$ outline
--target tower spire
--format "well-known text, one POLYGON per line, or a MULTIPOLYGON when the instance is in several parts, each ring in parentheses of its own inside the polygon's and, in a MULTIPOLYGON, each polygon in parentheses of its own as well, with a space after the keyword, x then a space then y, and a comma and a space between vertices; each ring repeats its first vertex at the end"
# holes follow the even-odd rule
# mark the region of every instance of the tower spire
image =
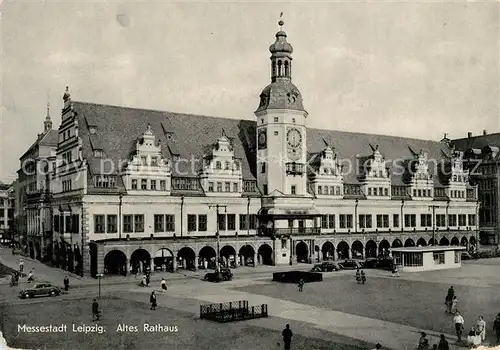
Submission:
POLYGON ((50 103, 48 100, 47 104, 47 108, 46 117, 44 123, 44 132, 47 132, 51 130, 53 125, 51 120, 50 113, 50 103))

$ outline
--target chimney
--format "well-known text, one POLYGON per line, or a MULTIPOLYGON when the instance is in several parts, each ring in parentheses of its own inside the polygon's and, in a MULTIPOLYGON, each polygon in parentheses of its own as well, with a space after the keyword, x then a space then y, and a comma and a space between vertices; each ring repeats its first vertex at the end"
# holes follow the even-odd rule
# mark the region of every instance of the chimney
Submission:
POLYGON ((472 137, 472 132, 468 132, 467 134, 469 139, 470 138, 472 137))
POLYGON ((487 135, 487 131, 485 128, 483 131, 483 136, 487 135))

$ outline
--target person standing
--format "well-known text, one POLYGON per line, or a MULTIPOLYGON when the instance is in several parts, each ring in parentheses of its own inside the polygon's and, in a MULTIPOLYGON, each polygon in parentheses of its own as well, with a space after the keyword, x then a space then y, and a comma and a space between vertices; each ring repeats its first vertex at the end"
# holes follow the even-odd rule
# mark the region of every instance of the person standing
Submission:
POLYGON ((94 297, 92 305, 92 321, 97 321, 101 318, 100 317, 99 305, 96 299, 94 297))
POLYGON ((455 292, 453 286, 451 286, 448 290, 445 303, 447 307, 447 312, 450 313, 451 313, 452 302, 454 295, 455 297, 455 292))
POLYGON ((457 306, 458 302, 457 296, 453 296, 453 298, 451 304, 451 313, 455 314, 457 310, 457 306))
POLYGON ((396 264, 393 264, 392 269, 392 277, 399 277, 399 271, 396 264))
POLYGON ((152 291, 150 298, 151 307, 150 310, 156 310, 157 304, 157 300, 156 295, 154 291, 152 291))
POLYGON ((361 280, 362 284, 365 284, 366 280, 366 276, 363 269, 362 271, 361 269, 361 280))
POLYGON ((167 286, 166 282, 164 278, 162 278, 161 283, 161 287, 164 292, 168 291, 167 290, 167 286))
POLYGON ((303 279, 300 279, 298 283, 299 292, 302 292, 303 291, 304 281, 303 279))
POLYGON ((462 335, 464 327, 464 319, 460 313, 460 312, 457 311, 453 319, 453 321, 455 325, 455 329, 457 337, 458 342, 461 342, 462 340, 462 335))
POLYGON ((500 312, 496 317, 493 323, 493 330, 495 331, 496 335, 496 342, 499 343, 500 343, 500 312))
POLYGON ((22 258, 21 257, 19 264, 19 271, 22 275, 24 267, 24 262, 22 258))
POLYGON ((437 347, 438 350, 449 350, 449 345, 446 339, 444 334, 441 334, 440 337, 440 341, 437 347))
POLYGON ((420 350, 428 350, 429 348, 429 342, 427 338, 426 339, 427 334, 425 332, 421 332, 421 337, 420 337, 417 349, 420 350))
POLYGON ((476 325, 476 328, 477 332, 481 339, 481 341, 485 341, 486 323, 481 315, 480 317, 479 315, 476 325))
POLYGON ((145 287, 147 286, 147 282, 146 277, 147 276, 143 275, 141 283, 142 286, 145 287))
POLYGON ((66 291, 70 290, 69 289, 69 280, 68 276, 65 276, 64 280, 63 284, 64 283, 65 292, 66 291))
POLYGON ((377 350, 382 349, 382 347, 380 343, 377 343, 374 349, 372 350, 377 350))
POLYGON ((282 335, 284 344, 284 348, 285 350, 289 350, 291 345, 291 341, 293 334, 290 328, 290 324, 286 324, 286 326, 284 330, 282 331, 282 335))

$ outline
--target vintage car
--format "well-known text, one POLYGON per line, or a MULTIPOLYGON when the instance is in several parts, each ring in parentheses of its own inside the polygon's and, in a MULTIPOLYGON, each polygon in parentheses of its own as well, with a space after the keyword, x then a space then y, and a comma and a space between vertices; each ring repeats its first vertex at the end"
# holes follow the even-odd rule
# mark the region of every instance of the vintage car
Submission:
POLYGON ((343 262, 339 263, 339 266, 343 269, 354 269, 363 268, 363 264, 355 260, 346 260, 343 262))
POLYGON ((329 261, 325 261, 319 264, 315 264, 313 268, 312 269, 313 272, 324 272, 339 271, 340 269, 339 265, 333 262, 329 261))
POLYGON ((43 296, 57 296, 61 294, 61 290, 57 287, 53 286, 50 282, 38 282, 31 288, 26 288, 20 291, 19 294, 20 298, 24 299, 27 298, 31 298, 43 296))
POLYGON ((206 281, 213 282, 228 281, 232 280, 233 276, 233 275, 230 269, 226 268, 222 268, 219 275, 216 271, 214 272, 208 273, 204 276, 204 280, 206 281))

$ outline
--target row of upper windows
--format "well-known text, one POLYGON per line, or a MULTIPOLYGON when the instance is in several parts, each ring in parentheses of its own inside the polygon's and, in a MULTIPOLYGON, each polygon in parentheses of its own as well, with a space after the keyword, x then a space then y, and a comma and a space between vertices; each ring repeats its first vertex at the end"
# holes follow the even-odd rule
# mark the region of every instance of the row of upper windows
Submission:
POLYGON ((413 189, 413 197, 432 197, 432 190, 430 189, 413 189))
MULTIPOLYGON (((279 123, 279 117, 274 117, 273 121, 277 123, 278 121, 279 123)), ((296 119, 294 118, 292 118, 292 123, 296 123, 296 119)), ((264 122, 264 118, 261 118, 261 124, 265 123, 264 122)))
POLYGON ((317 194, 325 194, 336 195, 341 195, 341 187, 339 186, 329 186, 323 185, 325 186, 318 185, 317 188, 317 194))
POLYGON ((98 188, 111 188, 116 187, 116 177, 114 176, 96 176, 94 179, 94 186, 98 188))
POLYGON ((69 164, 72 162, 72 153, 71 151, 67 151, 62 154, 62 165, 69 164))
MULTIPOLYGON (((157 187, 157 180, 155 180, 141 179, 141 184, 140 189, 142 190, 153 190, 166 191, 166 180, 159 180, 159 187, 157 187), (148 183, 149 181, 149 185, 148 187, 148 183)), ((135 190, 139 189, 138 186, 138 180, 136 179, 132 179, 131 182, 131 190, 135 190)))
POLYGON ((467 177, 464 175, 453 175, 452 177, 452 181, 455 182, 465 182, 467 181, 467 177))
POLYGON ((465 198, 465 191, 456 190, 452 190, 451 192, 450 190, 450 197, 453 198, 465 198))
MULTIPOLYGON (((231 169, 231 162, 227 161, 225 161, 224 164, 224 170, 232 170, 239 171, 240 169, 240 164, 238 161, 234 161, 233 163, 234 165, 234 169, 231 169)), ((222 170, 222 162, 220 161, 215 161, 215 169, 218 170, 222 170)))
POLYGON ((388 188, 380 187, 379 188, 375 187, 373 188, 369 187, 368 190, 368 196, 372 196, 370 195, 377 196, 389 196, 389 190, 388 188))
MULTIPOLYGON (((476 226, 476 214, 465 215, 467 214, 448 214, 448 226, 452 227, 459 226, 467 226, 467 217, 468 219, 469 226, 476 226)), ((336 229, 335 214, 321 215, 321 227, 324 229, 336 229)), ((373 228, 372 218, 373 214, 360 214, 358 216, 359 228, 373 228)), ((376 214, 376 228, 389 228, 390 226, 389 214, 376 214)), ((404 227, 416 227, 416 214, 404 214, 404 227)), ((432 227, 432 214, 420 214, 420 227, 432 227)), ((441 227, 447 227, 446 214, 436 214, 436 226, 441 227)), ((400 214, 392 214, 392 227, 396 228, 400 227, 400 214)), ((340 224, 340 228, 352 228, 352 225, 346 227, 345 224, 348 220, 344 214, 339 214, 340 224)), ((352 216, 348 219, 352 222, 352 216)))
POLYGON ((68 192, 72 190, 72 181, 70 180, 63 180, 62 183, 62 192, 68 192))
MULTIPOLYGON (((113 214, 105 215, 99 214, 94 216, 94 233, 117 233, 117 215, 113 214)), ((134 214, 136 215, 125 214, 123 217, 123 233, 131 233, 133 232, 140 233, 144 232, 145 223, 144 214, 134 214)), ((154 232, 175 232, 175 215, 171 214, 154 214, 154 232)), ((193 232, 198 231, 203 232, 207 231, 208 216, 205 214, 187 214, 187 232, 193 232)), ((218 231, 236 231, 236 214, 219 214, 218 219, 218 231)), ((239 214, 239 230, 255 230, 257 226, 257 216, 253 214, 248 215, 244 214, 239 214)))
POLYGON ((224 191, 223 190, 223 182, 217 182, 216 184, 216 188, 214 188, 214 182, 209 182, 208 185, 208 192, 239 192, 240 191, 240 187, 238 182, 230 183, 232 182, 224 182, 224 191))
POLYGON ((477 181, 478 187, 478 189, 483 190, 489 190, 497 188, 495 187, 497 180, 488 179, 486 180, 479 180, 477 181))
POLYGON ((63 140, 61 141, 64 141, 70 138, 71 136, 71 130, 69 129, 67 130, 62 133, 62 136, 63 140))

